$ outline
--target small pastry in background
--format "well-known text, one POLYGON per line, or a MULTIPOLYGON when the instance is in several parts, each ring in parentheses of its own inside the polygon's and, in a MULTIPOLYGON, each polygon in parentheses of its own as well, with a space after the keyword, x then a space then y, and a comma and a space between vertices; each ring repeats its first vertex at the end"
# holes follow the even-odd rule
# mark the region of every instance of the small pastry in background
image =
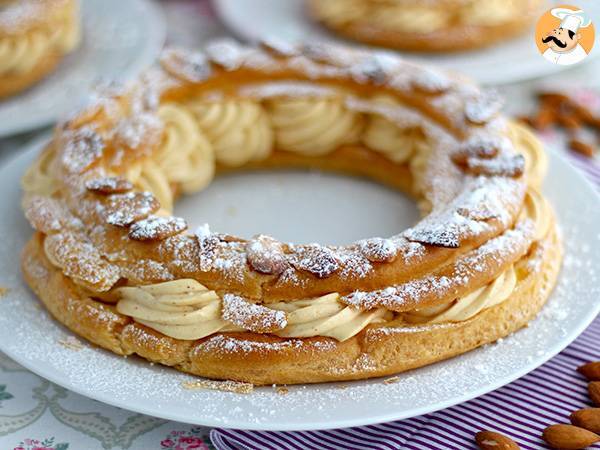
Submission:
POLYGON ((0 99, 25 90, 52 72, 63 58, 77 47, 81 39, 80 28, 79 4, 77 0, 0 0, 0 99))
POLYGON ((336 33, 363 43, 414 51, 445 52, 474 49, 500 43, 526 31, 532 24, 538 13, 543 0, 392 0, 307 0, 309 14, 316 20, 336 33))

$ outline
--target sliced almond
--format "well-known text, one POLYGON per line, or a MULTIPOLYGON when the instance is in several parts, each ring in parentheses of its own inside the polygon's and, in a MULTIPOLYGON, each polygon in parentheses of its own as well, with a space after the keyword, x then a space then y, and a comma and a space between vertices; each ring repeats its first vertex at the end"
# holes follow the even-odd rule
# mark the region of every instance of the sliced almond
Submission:
POLYGON ((358 242, 358 247, 362 255, 372 262, 390 262, 394 260, 398 253, 398 249, 394 242, 390 239, 386 239, 375 237, 373 238, 365 239, 358 242))
POLYGON ((518 444, 508 437, 497 432, 486 430, 478 432, 475 436, 475 440, 481 450, 521 450, 518 444))
POLYGON ((469 157, 463 167, 463 170, 473 175, 498 176, 512 177, 514 178, 519 177, 523 174, 525 166, 525 161, 523 155, 511 155, 509 156, 500 156, 490 159, 485 159, 473 157, 469 157))
POLYGON ((571 414, 570 419, 572 424, 579 427, 584 428, 595 433, 600 433, 600 408, 587 408, 575 411, 571 414))
POLYGON ((543 433, 543 438, 550 447, 555 449, 574 450, 584 449, 589 446, 597 442, 600 442, 600 436, 590 431, 576 426, 565 424, 559 424, 555 425, 552 425, 546 428, 543 433))
POLYGON ((183 218, 170 216, 168 217, 156 216, 152 215, 147 218, 134 223, 129 230, 129 237, 134 240, 143 241, 155 241, 162 240, 175 235, 187 229, 187 224, 183 218))
POLYGON ((591 381, 588 386, 588 390, 590 398, 592 401, 596 406, 600 406, 600 381, 591 381))
POLYGON ((279 274, 283 272, 288 265, 283 250, 282 244, 278 241, 266 235, 258 235, 248 242, 246 246, 246 250, 247 260, 251 267, 258 272, 266 274, 279 274))
POLYGON ((102 178, 98 178, 87 180, 85 184, 86 189, 100 194, 107 194, 122 193, 127 192, 133 189, 133 185, 127 180, 123 178, 117 177, 106 177, 102 178))
POLYGON ((600 360, 595 362, 590 362, 578 367, 577 371, 586 377, 590 381, 600 381, 600 360))
POLYGON ((271 309, 261 305, 252 303, 246 299, 236 295, 230 294, 224 294, 222 302, 222 319, 242 328, 259 333, 269 333, 281 330, 287 326, 287 317, 285 312, 271 309))
POLYGON ((452 154, 452 159, 456 164, 461 165, 466 164, 468 159, 472 157, 486 159, 494 158, 498 155, 499 151, 505 144, 502 140, 488 136, 473 136, 462 143, 459 147, 457 151, 452 154))
POLYGON ((327 247, 320 246, 319 244, 310 244, 303 246, 299 246, 296 250, 291 259, 291 264, 298 269, 306 271, 314 275, 318 278, 327 278, 340 269, 339 261, 333 250, 327 247))
POLYGON ((481 93, 480 95, 466 102, 465 107, 465 116, 469 122, 480 125, 488 122, 498 114, 504 105, 504 101, 501 95, 494 89, 490 89, 481 93))
POLYGON ((187 52, 183 50, 171 48, 164 51, 160 58, 160 65, 166 72, 175 77, 184 81, 194 83, 198 83, 203 81, 210 76, 212 70, 210 64, 205 56, 199 52, 187 52))
POLYGON ((137 221, 144 219, 160 208, 160 204, 156 198, 149 192, 129 192, 124 194, 114 194, 109 197, 109 201, 106 207, 105 212, 106 221, 113 225, 127 227, 137 221))

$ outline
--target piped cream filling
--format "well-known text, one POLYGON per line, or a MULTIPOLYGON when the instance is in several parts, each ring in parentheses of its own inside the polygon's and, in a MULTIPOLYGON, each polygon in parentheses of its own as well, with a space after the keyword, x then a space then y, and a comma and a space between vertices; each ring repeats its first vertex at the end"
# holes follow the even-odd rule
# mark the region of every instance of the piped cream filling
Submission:
MULTIPOLYGON (((404 163, 412 158, 425 164, 425 154, 429 144, 420 127, 400 127, 389 120, 377 115, 368 115, 352 110, 346 105, 344 95, 329 94, 316 97, 300 98, 282 96, 268 99, 231 99, 215 101, 192 99, 184 103, 166 103, 159 107, 158 114, 164 125, 163 140, 152 156, 130 166, 125 175, 138 189, 153 192, 166 214, 172 212, 174 202, 172 185, 176 185, 184 193, 191 193, 203 189, 212 181, 217 163, 229 166, 239 166, 254 160, 264 159, 275 149, 310 156, 327 154, 344 145, 361 143, 396 163, 404 163)), ((380 98, 373 101, 390 104, 391 98, 380 98)))
POLYGON ((29 72, 45 57, 53 53, 66 54, 73 50, 78 44, 80 40, 80 25, 77 17, 68 17, 59 25, 51 29, 32 30, 21 35, 0 37, 0 75, 17 75, 29 72))
MULTIPOLYGON (((317 154, 360 139, 393 161, 408 161, 414 174, 422 171, 427 160, 428 148, 420 135, 415 143, 406 136, 407 130, 373 115, 364 116, 347 108, 341 100, 329 97, 324 99, 272 99, 267 107, 257 100, 228 101, 226 105, 183 105, 174 103, 161 105, 158 112, 165 126, 162 143, 152 156, 131 167, 126 177, 141 189, 151 191, 159 200, 164 210, 171 211, 173 203, 172 183, 185 192, 192 192, 206 186, 213 177, 215 161, 221 158, 215 148, 226 148, 223 143, 235 143, 243 152, 243 158, 221 160, 237 165, 252 159, 264 157, 266 146, 270 152, 273 145, 301 153, 317 154), (238 136, 228 137, 228 129, 242 130, 246 139, 266 123, 271 127, 275 143, 260 141, 267 133, 259 131, 253 145, 245 146, 238 136), (343 123, 324 138, 317 132, 332 111, 343 123), (295 135, 292 139, 284 132, 295 128, 302 139, 315 139, 310 147, 296 146, 303 141, 295 135), (227 121, 228 128, 210 128, 216 116, 227 121), (386 141, 390 139, 399 145, 388 145, 386 141), (362 137, 355 129, 363 131, 362 137)), ((116 288, 112 294, 116 296, 118 311, 151 328, 171 337, 186 340, 195 340, 218 332, 243 330, 222 319, 221 300, 217 294, 194 280, 184 279, 146 286, 116 288)), ((273 304, 267 307, 286 312, 287 326, 275 334, 284 337, 328 336, 343 341, 357 334, 369 325, 391 320, 394 314, 382 308, 369 311, 362 311, 340 303, 338 293, 331 293, 320 297, 273 304)), ((487 286, 448 304, 411 312, 407 316, 419 321, 431 323, 465 320, 507 299, 516 285, 513 267, 487 286)), ((551 225, 552 215, 548 204, 536 189, 538 176, 529 178, 530 185, 522 213, 535 223, 535 240, 544 238, 551 225)), ((33 167, 34 175, 24 177, 24 188, 27 193, 52 189, 51 171, 45 159, 40 159, 40 164, 33 167)), ((545 159, 540 145, 516 143, 529 162, 530 170, 545 159)))
MULTIPOLYGON (((168 336, 186 340, 200 339, 216 332, 243 330, 222 319, 220 296, 194 280, 184 279, 147 286, 116 288, 115 293, 118 299, 117 310, 139 322, 168 336)), ((363 311, 341 303, 339 293, 331 293, 320 297, 271 304, 267 307, 286 312, 287 326, 274 334, 279 336, 301 338, 317 336, 328 336, 343 342, 359 333, 367 326, 391 320, 395 315, 383 308, 363 311)), ((509 299, 517 284, 517 275, 513 265, 490 283, 451 303, 409 312, 404 315, 406 321, 432 324, 446 322, 460 322, 470 319, 482 311, 497 305, 509 299)), ((549 232, 552 222, 550 207, 543 197, 530 188, 526 196, 524 213, 535 223, 535 239, 541 239, 549 232)))
POLYGON ((240 329, 224 321, 221 317, 221 300, 215 291, 210 290, 193 279, 183 279, 146 286, 116 288, 115 293, 120 299, 117 305, 117 310, 121 313, 131 317, 140 323, 173 338, 185 340, 195 340, 217 332, 232 331, 240 331, 240 329))
POLYGON ((358 25, 369 25, 383 30, 398 31, 421 34, 434 32, 458 25, 495 26, 507 23, 519 17, 523 12, 523 5, 518 1, 495 0, 477 0, 465 1, 451 6, 447 5, 443 6, 434 2, 427 4, 417 4, 386 2, 375 2, 364 0, 329 0, 325 2, 319 1, 315 9, 319 19, 326 23, 339 26, 358 25))

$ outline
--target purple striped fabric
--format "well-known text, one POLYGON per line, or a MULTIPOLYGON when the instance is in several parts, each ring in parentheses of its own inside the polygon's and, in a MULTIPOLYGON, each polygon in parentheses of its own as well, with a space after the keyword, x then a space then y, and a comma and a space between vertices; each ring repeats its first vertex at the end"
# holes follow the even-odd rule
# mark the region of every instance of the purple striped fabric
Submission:
MULTIPOLYGON (((460 450, 476 448, 473 439, 476 432, 483 429, 495 430, 515 439, 524 450, 549 449, 541 439, 543 429, 553 423, 569 423, 569 414, 576 409, 592 406, 587 395, 587 382, 575 370, 579 365, 592 360, 600 360, 600 316, 582 335, 564 351, 536 370, 504 387, 473 400, 441 411, 405 420, 361 427, 333 430, 290 432, 268 432, 216 429, 211 430, 211 440, 218 450, 261 450, 265 449, 324 450, 356 449, 373 450, 460 450)), ((600 189, 600 165, 583 156, 569 153, 569 160, 577 167, 600 189)), ((600 448, 600 443, 589 448, 600 448)))

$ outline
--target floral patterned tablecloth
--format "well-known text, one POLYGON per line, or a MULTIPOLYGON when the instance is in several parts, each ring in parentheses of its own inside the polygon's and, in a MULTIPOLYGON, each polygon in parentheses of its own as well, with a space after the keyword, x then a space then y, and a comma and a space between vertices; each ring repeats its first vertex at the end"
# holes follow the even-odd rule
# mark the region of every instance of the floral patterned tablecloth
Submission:
MULTIPOLYGON (((0 450, 98 450, 121 449, 144 450, 205 450, 216 448, 211 444, 209 428, 173 422, 134 413, 86 398, 46 381, 22 367, 0 353, 0 450)), ((210 36, 224 36, 227 32, 214 16, 208 0, 168 0, 162 2, 168 25, 170 43, 186 45, 199 45, 210 36)), ((508 99, 508 111, 514 113, 525 113, 532 105, 532 94, 537 82, 529 82, 502 88, 508 99)), ((554 82, 573 86, 594 81, 600 83, 597 74, 600 69, 600 63, 594 63, 556 76, 554 82)), ((0 162, 15 153, 26 142, 36 136, 36 132, 0 140, 0 162)), ((554 136, 546 136, 548 140, 554 141, 554 136)))
POLYGON ((0 450, 96 450, 121 449, 144 450, 206 450, 215 448, 210 444, 208 428, 176 423, 126 411, 78 395, 47 381, 28 371, 0 353, 0 450))

